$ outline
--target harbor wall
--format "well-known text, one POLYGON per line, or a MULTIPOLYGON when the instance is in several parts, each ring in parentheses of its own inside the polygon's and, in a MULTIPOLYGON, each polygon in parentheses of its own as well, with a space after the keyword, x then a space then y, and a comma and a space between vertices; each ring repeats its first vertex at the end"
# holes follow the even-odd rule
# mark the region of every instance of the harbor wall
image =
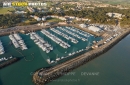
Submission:
POLYGON ((15 62, 19 60, 19 58, 13 58, 0 64, 0 69, 1 69, 15 62))
POLYGON ((102 46, 97 49, 92 50, 81 55, 77 57, 67 61, 61 64, 55 66, 48 69, 44 69, 44 68, 41 69, 36 71, 33 76, 33 82, 37 85, 43 85, 59 77, 72 70, 82 65, 95 58, 104 53, 114 46, 116 44, 122 39, 130 33, 130 30, 126 30, 122 32, 122 34, 115 38, 111 41, 102 46))

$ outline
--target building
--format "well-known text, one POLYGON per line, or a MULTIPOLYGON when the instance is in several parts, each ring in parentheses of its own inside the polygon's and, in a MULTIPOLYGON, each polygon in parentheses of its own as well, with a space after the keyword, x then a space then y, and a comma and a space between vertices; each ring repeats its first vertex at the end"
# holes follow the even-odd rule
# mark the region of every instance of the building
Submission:
POLYGON ((106 13, 106 15, 108 15, 110 17, 119 18, 117 19, 122 19, 123 16, 125 16, 119 13, 106 13))
POLYGON ((46 21, 46 17, 44 17, 46 16, 42 17, 42 21, 46 21))
POLYGON ((14 13, 19 14, 23 14, 28 12, 22 11, 17 11, 14 13))
POLYGON ((81 18, 76 17, 77 22, 78 21, 81 21, 83 19, 81 18))
POLYGON ((64 16, 67 18, 73 20, 77 17, 74 16, 64 16))
POLYGON ((35 12, 35 10, 31 7, 27 7, 27 8, 29 11, 30 12, 35 12))
POLYGON ((89 26, 88 29, 95 32, 99 32, 100 30, 100 28, 93 26, 89 26))
POLYGON ((79 26, 82 28, 86 28, 87 27, 86 24, 80 24, 79 26))
POLYGON ((35 18, 38 22, 39 21, 42 19, 37 16, 34 16, 34 20, 35 18))

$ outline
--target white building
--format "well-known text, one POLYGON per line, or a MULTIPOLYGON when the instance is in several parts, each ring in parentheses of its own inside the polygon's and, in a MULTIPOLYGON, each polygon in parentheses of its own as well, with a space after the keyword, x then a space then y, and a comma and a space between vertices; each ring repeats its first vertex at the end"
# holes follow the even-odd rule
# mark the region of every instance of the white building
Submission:
POLYGON ((112 17, 122 19, 123 16, 125 16, 119 13, 109 13, 111 12, 105 14, 108 15, 110 17, 112 17))
POLYGON ((42 17, 42 21, 46 21, 46 17, 42 17))
POLYGON ((37 16, 34 16, 34 20, 35 18, 38 22, 39 21, 42 19, 37 16))
POLYGON ((100 28, 93 26, 89 26, 88 29, 92 31, 96 32, 100 31, 100 28))
POLYGON ((79 26, 82 28, 86 28, 87 27, 86 24, 80 24, 79 26))
POLYGON ((14 13, 19 14, 23 14, 28 12, 21 11, 17 11, 14 13))
POLYGON ((63 20, 67 20, 66 19, 65 17, 59 17, 59 19, 63 20))
POLYGON ((81 21, 83 19, 81 18, 76 17, 77 22, 78 21, 81 21))

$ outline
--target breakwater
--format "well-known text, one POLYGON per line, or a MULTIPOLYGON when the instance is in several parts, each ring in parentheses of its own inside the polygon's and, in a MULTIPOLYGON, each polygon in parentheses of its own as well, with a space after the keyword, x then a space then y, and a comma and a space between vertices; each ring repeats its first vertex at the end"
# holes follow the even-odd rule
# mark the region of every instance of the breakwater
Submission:
POLYGON ((19 60, 19 58, 13 58, 0 64, 0 69, 1 69, 15 62, 19 60))
POLYGON ((43 85, 48 82, 51 81, 56 78, 61 76, 70 71, 80 66, 81 65, 82 65, 91 60, 97 57, 107 51, 113 46, 126 36, 130 33, 130 30, 124 30, 121 35, 120 35, 104 45, 103 45, 97 49, 93 50, 92 50, 77 57, 63 63, 53 67, 45 69, 43 68, 39 70, 36 71, 33 76, 33 82, 37 85, 43 85))

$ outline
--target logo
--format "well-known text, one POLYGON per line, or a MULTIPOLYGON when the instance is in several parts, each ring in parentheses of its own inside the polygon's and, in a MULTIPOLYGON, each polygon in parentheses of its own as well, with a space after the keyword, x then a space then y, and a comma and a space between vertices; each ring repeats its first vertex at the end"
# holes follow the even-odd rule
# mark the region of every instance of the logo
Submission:
POLYGON ((18 1, 14 1, 16 2, 3 2, 3 7, 13 7, 11 6, 16 7, 20 7, 33 6, 47 6, 47 4, 46 3, 36 2, 30 2, 20 1, 22 2, 18 1))
POLYGON ((25 7, 23 6, 28 6, 28 2, 13 2, 12 1, 11 6, 18 6, 19 7, 20 6, 25 7))

